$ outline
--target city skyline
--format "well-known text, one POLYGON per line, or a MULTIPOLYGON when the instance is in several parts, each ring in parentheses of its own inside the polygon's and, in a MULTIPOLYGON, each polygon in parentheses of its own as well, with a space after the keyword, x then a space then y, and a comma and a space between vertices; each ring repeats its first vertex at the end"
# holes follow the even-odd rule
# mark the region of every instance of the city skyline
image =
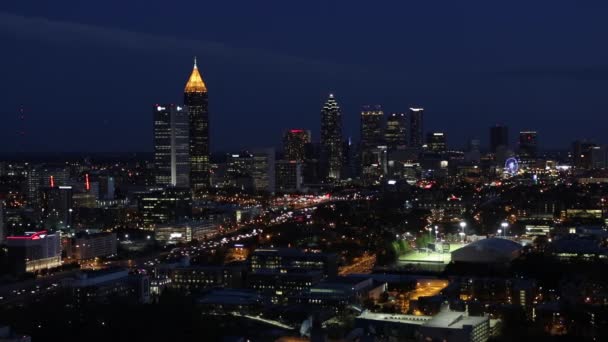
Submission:
POLYGON ((0 2, 0 99, 0 341, 185 341, 316 342, 429 341, 478 342, 608 340, 608 277, 601 270, 608 267, 608 139, 604 134, 608 48, 604 43, 608 3, 532 2, 366 2, 340 0, 299 2, 108 0, 102 2, 21 0, 0 2))
MULTIPOLYGON (((571 141, 583 138, 605 143, 601 126, 590 124, 602 115, 606 105, 602 92, 605 49, 593 43, 605 30, 595 30, 591 25, 598 22, 601 5, 578 8, 556 4, 548 15, 542 5, 533 4, 522 14, 518 5, 506 11, 505 18, 491 11, 484 20, 478 16, 488 6, 463 5, 455 8, 457 16, 437 18, 428 5, 395 5, 374 10, 372 15, 389 17, 415 9, 421 18, 406 18, 403 29, 396 27, 388 20, 363 38, 375 41, 373 55, 338 28, 340 24, 357 33, 358 28, 344 15, 332 20, 339 12, 337 4, 308 10, 298 15, 277 7, 274 13, 285 32, 270 33, 270 25, 257 22, 247 11, 261 11, 244 4, 235 8, 243 22, 230 31, 218 20, 206 17, 205 26, 190 28, 173 19, 161 31, 152 24, 162 13, 152 5, 144 19, 132 19, 128 14, 139 10, 134 4, 124 7, 125 18, 108 19, 102 15, 117 8, 111 3, 97 15, 65 4, 37 10, 25 3, 0 5, 0 35, 9 51, 19 51, 19 57, 9 54, 2 56, 2 72, 6 80, 0 89, 6 98, 1 115, 9 119, 1 129, 1 152, 21 149, 30 152, 59 151, 151 151, 151 125, 145 121, 150 105, 158 102, 177 103, 184 76, 193 56, 197 55, 206 80, 213 85, 211 114, 214 127, 211 132, 212 151, 235 150, 253 145, 280 146, 282 130, 291 126, 310 129, 316 141, 319 135, 317 112, 329 92, 335 93, 342 102, 345 136, 357 137, 360 106, 366 103, 379 103, 388 112, 401 112, 412 106, 426 108, 426 131, 447 131, 454 146, 464 146, 469 138, 480 138, 487 147, 487 127, 496 124, 509 125, 513 134, 520 130, 538 130, 542 137, 541 148, 567 148, 571 141), (235 34, 253 26, 247 37, 264 36, 257 48, 252 48, 235 34), (309 32, 309 39, 295 27, 311 17, 318 19, 320 26, 309 32), (533 19, 541 12, 549 16, 543 24, 551 33, 535 26, 533 19), (505 19, 522 22, 522 27, 507 35, 505 19), (290 34, 298 39, 286 44, 271 44, 290 34), (561 27, 565 15, 582 25, 561 27), (84 70, 89 70, 100 78, 88 84, 84 70), (83 144, 71 144, 62 137, 73 134, 83 144), (402 47, 392 44, 401 34, 409 43, 402 47), (465 25, 452 34, 445 28, 457 23, 465 25), (17 133, 24 126, 26 133, 25 143, 19 142, 17 133), (25 123, 18 119, 20 106, 25 108, 25 123), (439 25, 436 30, 423 29, 427 23, 439 25), (108 132, 114 132, 112 141, 102 141, 108 132), (533 46, 536 40, 542 41, 545 49, 533 46), (494 42, 487 38, 494 36, 502 38, 494 42), (477 31, 483 24, 487 34, 477 31), (326 51, 316 55, 305 51, 326 51), (77 50, 69 41, 79 42, 77 50), (437 58, 449 52, 450 58, 437 58), (240 101, 232 101, 237 93, 240 101)), ((229 10, 223 5, 212 5, 205 13, 222 13, 229 10)), ((353 5, 349 13, 356 17, 364 14, 364 8, 353 5)))

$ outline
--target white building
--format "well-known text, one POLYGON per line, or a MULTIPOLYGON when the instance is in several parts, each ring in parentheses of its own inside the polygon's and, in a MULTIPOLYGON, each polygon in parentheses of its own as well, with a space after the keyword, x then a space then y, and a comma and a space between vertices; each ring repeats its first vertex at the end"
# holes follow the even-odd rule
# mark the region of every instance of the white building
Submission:
POLYGON ((47 231, 40 231, 38 232, 31 232, 27 233, 23 236, 15 236, 7 237, 8 255, 9 264, 16 273, 30 272, 34 272, 45 269, 61 266, 61 254, 60 233, 47 234, 47 231))
POLYGON ((507 239, 499 238, 487 238, 478 240, 452 252, 451 255, 451 260, 455 262, 480 263, 504 263, 509 262, 519 257, 522 247, 519 243, 507 239))

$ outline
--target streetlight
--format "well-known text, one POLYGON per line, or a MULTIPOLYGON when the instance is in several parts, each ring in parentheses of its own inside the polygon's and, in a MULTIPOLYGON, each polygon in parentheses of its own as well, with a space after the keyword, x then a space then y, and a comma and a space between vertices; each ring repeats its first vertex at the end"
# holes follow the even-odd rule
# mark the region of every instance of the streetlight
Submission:
POLYGON ((500 230, 499 228, 497 231, 498 236, 500 236, 502 232, 501 228, 500 230))
POLYGON ((461 221, 459 224, 461 228, 461 233, 460 231, 459 236, 460 234, 464 243, 465 230, 466 226, 467 226, 467 223, 465 221, 461 221))
POLYGON ((435 228, 436 242, 438 239, 438 227, 436 224, 434 227, 435 228))
POLYGON ((506 238, 506 231, 509 225, 507 222, 503 222, 502 221, 501 226, 503 229, 504 235, 506 238))

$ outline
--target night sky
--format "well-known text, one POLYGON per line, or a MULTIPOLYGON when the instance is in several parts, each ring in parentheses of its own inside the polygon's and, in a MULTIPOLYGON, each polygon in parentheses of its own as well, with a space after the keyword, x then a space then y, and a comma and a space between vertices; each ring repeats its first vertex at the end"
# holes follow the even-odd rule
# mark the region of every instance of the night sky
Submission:
POLYGON ((183 102, 183 91, 195 54, 209 90, 212 151, 227 151, 247 147, 279 145, 284 128, 311 128, 314 140, 318 140, 320 109, 329 91, 335 93, 343 109, 345 133, 358 139, 360 105, 382 103, 386 112, 404 111, 411 106, 426 107, 425 130, 446 130, 450 145, 458 147, 474 136, 487 146, 489 126, 498 123, 508 124, 513 141, 518 130, 537 129, 543 148, 567 148, 573 139, 587 138, 608 144, 604 132, 608 123, 608 1, 284 1, 60 0, 1 0, 0 5, 0 152, 23 151, 107 152, 111 151, 152 151, 152 104, 183 102), (25 140, 16 139, 19 128, 18 109, 22 103, 26 107, 25 140))

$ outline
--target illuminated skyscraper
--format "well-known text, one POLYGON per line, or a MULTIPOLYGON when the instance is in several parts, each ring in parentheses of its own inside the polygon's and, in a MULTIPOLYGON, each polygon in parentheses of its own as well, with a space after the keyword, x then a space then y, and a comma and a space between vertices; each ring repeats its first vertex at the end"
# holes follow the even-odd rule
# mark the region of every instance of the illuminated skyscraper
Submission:
POLYGON ((305 159, 307 143, 308 145, 311 141, 311 135, 310 131, 301 129, 292 129, 285 132, 284 139, 284 143, 283 147, 285 156, 284 157, 285 160, 302 161, 305 159))
POLYGON ((409 108, 409 137, 410 147, 421 147, 423 144, 423 124, 424 108, 409 108))
POLYGON ((335 99, 333 94, 330 94, 328 99, 324 105, 321 112, 321 157, 324 177, 329 180, 339 180, 341 175, 342 161, 342 128, 341 111, 339 106, 335 99))
POLYGON ((537 131, 523 131, 519 133, 519 151, 520 157, 527 158, 533 158, 537 157, 538 141, 537 131))
POLYGON ((156 105, 153 110, 154 114, 154 148, 155 180, 157 185, 169 185, 181 187, 189 187, 190 168, 189 149, 190 151, 189 134, 189 117, 188 112, 183 106, 169 105, 156 105))
POLYGON ((384 114, 380 105, 371 106, 365 105, 361 113, 361 157, 362 169, 365 169, 368 165, 376 163, 376 158, 374 158, 374 152, 378 147, 384 145, 384 125, 383 127, 384 114))
POLYGON ((184 104, 188 107, 189 121, 189 125, 190 173, 190 181, 191 187, 195 190, 200 190, 206 188, 210 185, 210 168, 209 125, 208 102, 207 88, 198 70, 195 58, 193 70, 185 87, 184 96, 184 104))
POLYGON ((270 193, 275 193, 275 150, 272 148, 261 149, 253 149, 253 166, 252 170, 253 186, 256 191, 264 191, 270 193))
POLYGON ((508 127, 501 125, 497 125, 490 128, 490 152, 495 153, 500 149, 508 149, 509 145, 508 132, 508 127))
POLYGON ((429 132, 427 135, 427 146, 430 151, 437 152, 445 152, 447 149, 447 141, 445 133, 441 132, 429 132))
POLYGON ((400 147, 403 147, 407 145, 406 134, 407 126, 405 113, 393 113, 388 117, 387 121, 385 133, 385 139, 387 147, 391 150, 394 150, 400 147))

